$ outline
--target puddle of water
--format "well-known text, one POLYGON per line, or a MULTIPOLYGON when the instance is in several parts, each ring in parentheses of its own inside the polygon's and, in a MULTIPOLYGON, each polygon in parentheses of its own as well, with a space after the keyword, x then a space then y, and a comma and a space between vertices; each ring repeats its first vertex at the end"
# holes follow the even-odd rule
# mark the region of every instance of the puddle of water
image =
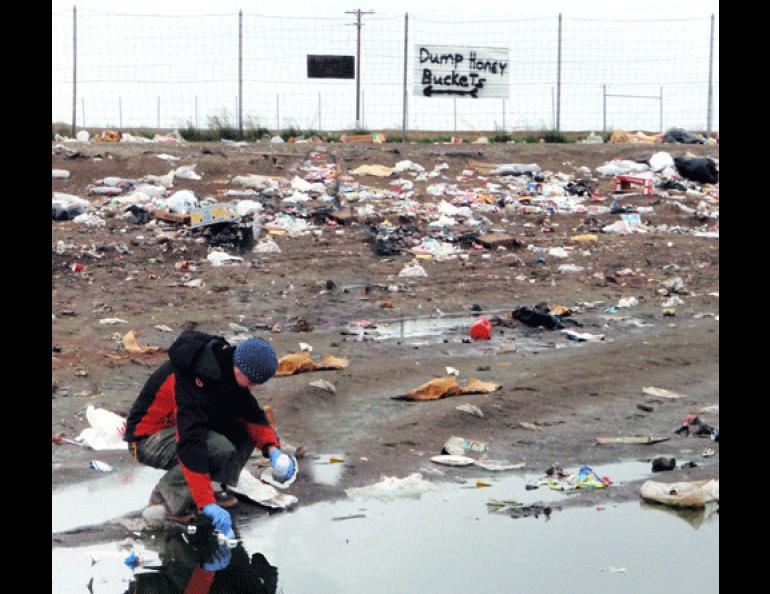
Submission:
POLYGON ((165 471, 142 466, 138 466, 124 471, 107 474, 101 478, 55 490, 52 494, 52 532, 59 532, 83 526, 98 524, 143 509, 147 504, 152 489, 165 471))
MULTIPOLYGON (((637 501, 605 505, 606 509, 570 508, 547 517, 514 519, 505 513, 490 513, 485 503, 491 499, 515 499, 520 502, 557 501, 569 495, 543 488, 533 491, 524 491, 524 483, 542 476, 514 474, 497 479, 490 488, 471 489, 459 484, 442 484, 418 498, 392 501, 352 500, 312 505, 292 513, 278 514, 240 525, 240 534, 248 554, 261 553, 278 569, 278 592, 288 594, 312 591, 319 593, 463 592, 492 593, 513 591, 538 592, 602 593, 664 591, 718 592, 719 573, 719 524, 716 510, 682 512, 637 501)), ((52 550, 54 592, 81 591, 90 578, 95 576, 93 591, 98 594, 124 594, 130 574, 122 564, 123 554, 114 543, 101 546, 52 550), (92 567, 90 559, 95 554, 101 561, 92 567)), ((600 476, 608 475, 617 483, 649 476, 649 464, 632 460, 626 463, 593 467, 600 476)))

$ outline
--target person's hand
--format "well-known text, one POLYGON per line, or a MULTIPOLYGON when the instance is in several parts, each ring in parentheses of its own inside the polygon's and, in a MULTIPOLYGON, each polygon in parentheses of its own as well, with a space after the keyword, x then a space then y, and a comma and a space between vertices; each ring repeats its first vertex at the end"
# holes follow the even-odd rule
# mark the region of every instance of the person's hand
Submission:
POLYGON ((233 536, 231 515, 224 509, 215 503, 211 503, 203 507, 202 512, 211 519, 216 530, 229 537, 233 536))
POLYGON ((202 566, 204 570, 216 572, 224 569, 228 567, 231 561, 231 552, 226 543, 222 543, 217 550, 213 553, 211 558, 205 563, 202 566))
POLYGON ((269 454, 274 478, 280 482, 284 482, 288 480, 293 476, 295 469, 295 464, 292 458, 284 453, 278 448, 273 448, 269 454))

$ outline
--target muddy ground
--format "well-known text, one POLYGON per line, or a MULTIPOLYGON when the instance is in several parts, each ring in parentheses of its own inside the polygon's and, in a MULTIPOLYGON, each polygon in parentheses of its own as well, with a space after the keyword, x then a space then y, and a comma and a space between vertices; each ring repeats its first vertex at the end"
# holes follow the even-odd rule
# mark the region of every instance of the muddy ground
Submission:
MULTIPOLYGON (((346 488, 376 481, 382 474, 402 476, 426 467, 452 434, 489 442, 492 457, 526 463, 527 469, 543 471, 556 462, 565 468, 666 455, 702 462, 701 451, 708 446, 718 452, 706 467, 655 474, 660 481, 719 476, 718 442, 672 434, 684 417, 719 400, 719 299, 708 294, 719 291, 719 239, 665 233, 624 236, 602 234, 587 254, 535 263, 537 255, 524 247, 507 251, 469 250, 469 260, 421 261, 429 276, 413 280, 397 277, 412 255, 376 257, 363 225, 328 227, 321 237, 276 237, 282 254, 240 254, 246 261, 241 266, 214 268, 206 261, 208 245, 180 238, 158 242, 150 229, 111 217, 106 228, 90 229, 68 222, 52 222, 52 247, 60 240, 77 247, 52 258, 52 434, 73 438, 87 425, 84 413, 89 403, 125 415, 149 375, 167 355, 128 355, 119 338, 131 329, 141 332, 140 341, 167 348, 182 329, 194 327, 211 333, 232 334, 227 324, 236 323, 271 341, 279 356, 299 350, 298 342, 312 343, 314 355, 329 353, 351 359, 348 369, 276 378, 254 391, 260 403, 272 405, 280 438, 312 455, 343 454, 345 467, 337 486, 318 485, 301 472, 292 490, 302 504, 342 496, 346 488), (491 342, 463 343, 466 328, 433 338, 408 337, 383 341, 352 335, 343 329, 359 320, 376 320, 456 313, 475 315, 470 308, 505 311, 542 302, 573 307, 586 302, 604 302, 575 316, 587 332, 607 334, 604 342, 576 344, 560 333, 523 327, 495 327, 491 342), (447 365, 459 369, 461 381, 473 376, 503 385, 496 393, 410 403, 391 399, 443 373, 447 365), (678 275, 687 287, 675 317, 663 317, 658 287, 678 275), (664 435, 673 439, 654 445, 595 445, 595 436, 664 435), (681 400, 656 399, 642 393, 643 386, 654 386, 686 394, 681 400), (605 315, 604 309, 632 295, 640 305, 605 315), (481 407, 484 419, 456 411, 454 407, 467 402, 481 407), (335 395, 307 385, 321 377, 337 385, 335 395), (566 261, 586 267, 583 272, 564 274, 556 269, 566 261), (203 288, 173 286, 191 278, 203 278, 203 288), (100 318, 121 317, 128 325, 101 326, 100 318), (310 324, 312 332, 295 332, 298 317, 310 324), (174 267, 183 259, 198 269, 193 272, 174 267), (627 266, 637 273, 630 277, 616 274, 627 266), (519 422, 537 423, 538 430, 524 429, 519 422), (125 244, 131 253, 118 253, 115 244, 125 244), (86 266, 82 272, 70 270, 76 261, 86 266), (173 328, 170 334, 153 328, 160 324, 173 328)), ((172 166, 196 164, 202 181, 177 180, 173 190, 188 188, 203 197, 226 187, 230 177, 254 173, 287 176, 311 148, 307 145, 260 146, 238 149, 215 143, 181 147, 166 145, 80 145, 82 159, 53 155, 51 167, 71 170, 70 179, 53 179, 53 190, 87 197, 86 186, 105 176, 137 177, 166 174, 171 166, 154 155, 168 152, 183 157, 172 166)), ((660 148, 641 145, 339 145, 326 147, 347 171, 363 163, 391 165, 408 158, 428 168, 446 161, 450 179, 469 168, 469 161, 537 163, 544 169, 574 173, 569 164, 594 168, 613 158, 644 159, 660 148)), ((89 459, 100 459, 123 469, 133 463, 126 452, 93 452, 76 446, 51 444, 53 488, 102 476, 88 467, 89 459)), ((523 216, 509 232, 526 244, 549 248, 575 244, 569 238, 585 230, 586 215, 523 216)), ((703 228, 704 220, 683 213, 664 200, 633 195, 622 204, 653 205, 656 213, 642 217, 651 223, 703 228)), ((56 544, 76 544, 111 536, 112 526, 56 537, 56 544)), ((586 505, 605 498, 637 498, 638 484, 581 497, 586 505)), ((673 157, 687 153, 718 157, 718 147, 666 146, 673 157)), ((478 476, 478 469, 444 469, 447 476, 478 476)), ((374 187, 386 187, 387 180, 367 176, 358 180, 374 187)), ((704 414, 703 420, 718 426, 718 415, 704 414)), ((240 513, 265 513, 242 503, 240 513)), ((597 217, 606 225, 617 220, 617 215, 597 217)), ((488 215, 500 228, 502 215, 488 215)), ((698 199, 682 200, 693 208, 698 199)))

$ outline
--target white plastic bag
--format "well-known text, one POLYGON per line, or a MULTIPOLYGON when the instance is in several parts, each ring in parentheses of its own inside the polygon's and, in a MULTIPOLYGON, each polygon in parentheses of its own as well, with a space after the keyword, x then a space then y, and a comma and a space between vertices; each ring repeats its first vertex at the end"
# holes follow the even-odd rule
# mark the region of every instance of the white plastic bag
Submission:
POLYGON ((188 214, 193 208, 197 208, 199 203, 197 198, 193 192, 189 190, 180 190, 171 195, 166 202, 167 209, 171 212, 181 214, 188 214))
POLYGON ((428 276, 424 268, 414 261, 413 263, 406 265, 399 273, 399 277, 413 278, 426 277, 428 276))
POLYGON ((52 178, 57 178, 64 179, 69 178, 70 174, 70 172, 66 170, 58 169, 52 169, 52 178))
POLYGON ((223 251, 213 251, 207 255, 207 259, 213 266, 217 267, 221 266, 226 263, 233 263, 242 262, 243 258, 235 256, 230 255, 223 251))
POLYGON ((95 450, 124 450, 128 448, 128 443, 122 440, 125 430, 125 419, 110 411, 89 405, 86 411, 86 417, 89 423, 90 427, 83 430, 75 440, 81 442, 95 450))
POLYGON ((174 176, 181 179, 196 180, 200 180, 203 178, 194 172, 195 164, 190 166, 182 166, 174 170, 174 176))

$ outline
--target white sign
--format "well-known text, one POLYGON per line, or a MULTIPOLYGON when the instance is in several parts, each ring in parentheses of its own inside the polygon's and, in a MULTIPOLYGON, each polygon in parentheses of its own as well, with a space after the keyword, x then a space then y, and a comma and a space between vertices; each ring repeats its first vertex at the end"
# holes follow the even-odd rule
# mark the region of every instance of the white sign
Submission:
POLYGON ((415 76, 414 95, 431 97, 509 98, 509 48, 500 48, 415 45, 415 76))

